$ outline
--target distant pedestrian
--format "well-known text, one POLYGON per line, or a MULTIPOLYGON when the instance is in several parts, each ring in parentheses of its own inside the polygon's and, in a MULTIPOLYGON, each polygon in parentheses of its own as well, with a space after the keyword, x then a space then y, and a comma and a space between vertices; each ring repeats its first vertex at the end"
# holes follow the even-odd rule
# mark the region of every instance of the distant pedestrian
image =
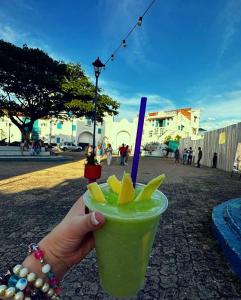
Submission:
POLYGON ((128 144, 127 146, 126 144, 126 154, 124 164, 127 165, 128 159, 130 155, 131 151, 128 144))
POLYGON ((86 155, 89 156, 93 153, 93 146, 90 144, 89 144, 86 150, 86 155))
POLYGON ((97 147, 96 152, 96 158, 98 163, 101 164, 101 161, 103 153, 102 145, 99 144, 97 147))
POLYGON ((105 150, 107 157, 107 165, 110 166, 111 164, 112 158, 112 154, 113 150, 110 143, 109 145, 108 143, 106 150, 105 150))
POLYGON ((192 164, 192 160, 193 152, 192 147, 190 147, 188 153, 188 157, 187 164, 190 165, 192 164))
POLYGON ((179 149, 178 148, 176 149, 174 155, 175 153, 175 164, 179 163, 180 155, 179 149))
POLYGON ((41 147, 39 141, 33 141, 32 144, 32 149, 31 154, 34 155, 39 155, 41 151, 41 147))
POLYGON ((218 156, 216 152, 213 154, 213 161, 212 168, 217 168, 217 162, 218 156))
POLYGON ((183 154, 183 164, 187 163, 188 157, 188 151, 185 147, 183 154))
POLYGON ((21 155, 23 155, 24 149, 24 141, 21 141, 20 144, 21 155))
POLYGON ((125 164, 126 150, 126 146, 125 148, 124 142, 121 147, 119 147, 120 162, 120 165, 124 166, 125 164))
POLYGON ((200 168, 200 162, 202 158, 202 152, 201 147, 198 147, 198 154, 197 167, 200 168))

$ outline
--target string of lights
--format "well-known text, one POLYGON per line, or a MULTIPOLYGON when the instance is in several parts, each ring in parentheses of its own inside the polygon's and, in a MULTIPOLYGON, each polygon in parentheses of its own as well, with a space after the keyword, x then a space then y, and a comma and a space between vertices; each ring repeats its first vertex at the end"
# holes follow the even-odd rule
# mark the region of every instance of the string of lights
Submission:
POLYGON ((116 54, 122 47, 126 48, 127 46, 127 40, 133 32, 134 31, 136 27, 141 27, 143 19, 146 14, 152 6, 156 0, 152 0, 149 5, 143 13, 138 19, 138 20, 131 29, 128 33, 124 38, 117 48, 115 49, 109 57, 104 64, 105 66, 110 62, 108 61, 113 61, 115 58, 116 54))

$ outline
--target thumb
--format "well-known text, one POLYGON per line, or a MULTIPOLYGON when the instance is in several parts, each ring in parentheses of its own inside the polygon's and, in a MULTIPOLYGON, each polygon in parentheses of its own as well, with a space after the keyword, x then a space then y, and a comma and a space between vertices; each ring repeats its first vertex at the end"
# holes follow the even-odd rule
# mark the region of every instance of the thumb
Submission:
POLYGON ((105 222, 104 216, 99 212, 93 212, 88 214, 76 217, 76 223, 73 229, 75 229, 75 231, 78 231, 78 235, 81 236, 82 236, 88 233, 89 232, 96 230, 103 226, 103 225, 105 222))

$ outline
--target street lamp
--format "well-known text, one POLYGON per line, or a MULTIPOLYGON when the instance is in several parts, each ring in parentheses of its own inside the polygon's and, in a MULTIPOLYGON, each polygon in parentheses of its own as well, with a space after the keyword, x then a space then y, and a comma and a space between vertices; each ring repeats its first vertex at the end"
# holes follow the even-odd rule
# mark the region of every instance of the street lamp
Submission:
POLYGON ((71 143, 73 143, 73 121, 74 123, 73 115, 72 111, 69 111, 68 113, 68 117, 71 118, 71 143))
POLYGON ((10 122, 9 125, 9 139, 8 143, 10 146, 10 142, 11 132, 11 128, 12 124, 10 122))
POLYGON ((100 74, 103 67, 105 67, 105 66, 98 57, 92 64, 94 68, 96 80, 95 90, 94 107, 94 121, 93 138, 93 153, 95 153, 95 144, 96 126, 96 119, 97 109, 98 91, 98 79, 100 74))
POLYGON ((49 143, 51 146, 52 138, 52 126, 53 120, 52 122, 52 117, 50 117, 50 125, 49 138, 49 143))

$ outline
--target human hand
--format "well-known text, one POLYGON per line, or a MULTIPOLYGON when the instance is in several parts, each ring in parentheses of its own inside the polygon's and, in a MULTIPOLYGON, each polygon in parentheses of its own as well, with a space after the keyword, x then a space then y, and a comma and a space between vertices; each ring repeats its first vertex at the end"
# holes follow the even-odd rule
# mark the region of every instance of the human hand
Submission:
MULTIPOLYGON (((85 208, 82 197, 76 202, 62 221, 45 237, 38 243, 40 248, 44 251, 44 260, 51 265, 53 271, 60 280, 68 270, 70 268, 75 264, 79 263, 94 247, 93 231, 102 227, 105 221, 103 216, 100 212, 95 212, 85 215, 85 208)), ((25 259, 23 265, 27 267, 34 272, 41 276, 40 264, 36 264, 36 259, 31 255, 25 259)))

